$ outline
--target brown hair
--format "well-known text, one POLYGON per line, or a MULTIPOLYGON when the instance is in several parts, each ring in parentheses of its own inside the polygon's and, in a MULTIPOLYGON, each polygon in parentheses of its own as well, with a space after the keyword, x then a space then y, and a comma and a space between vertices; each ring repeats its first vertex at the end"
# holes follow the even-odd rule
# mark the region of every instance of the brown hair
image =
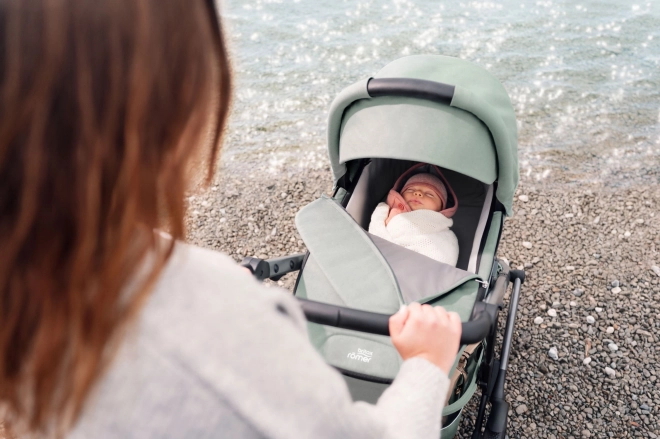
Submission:
POLYGON ((171 252, 175 241, 162 241, 153 229, 165 226, 175 239, 184 238, 185 195, 189 162, 213 123, 208 176, 212 175, 230 99, 230 73, 218 16, 212 0, 0 0, 0 398, 10 426, 22 426, 35 433, 60 434, 77 418, 87 395, 109 360, 128 321, 136 314, 171 252), (137 284, 129 293, 126 285, 137 284), (152 263, 144 268, 147 255, 152 263))

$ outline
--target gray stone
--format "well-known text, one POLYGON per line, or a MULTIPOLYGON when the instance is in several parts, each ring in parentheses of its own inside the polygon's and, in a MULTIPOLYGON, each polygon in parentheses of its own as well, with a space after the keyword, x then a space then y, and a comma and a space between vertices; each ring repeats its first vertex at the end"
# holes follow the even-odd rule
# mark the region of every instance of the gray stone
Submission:
POLYGON ((609 367, 605 367, 604 371, 606 375, 610 378, 615 378, 616 374, 616 373, 613 369, 609 367))
POLYGON ((528 411, 528 409, 526 405, 524 404, 522 404, 517 407, 516 408, 515 410, 518 415, 521 415, 528 411))

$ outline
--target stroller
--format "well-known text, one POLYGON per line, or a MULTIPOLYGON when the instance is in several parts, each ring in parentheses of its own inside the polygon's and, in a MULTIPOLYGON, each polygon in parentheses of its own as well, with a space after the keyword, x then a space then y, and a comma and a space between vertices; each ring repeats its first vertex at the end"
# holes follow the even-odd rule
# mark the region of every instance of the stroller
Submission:
POLYGON ((495 258, 505 216, 512 215, 513 196, 518 182, 516 117, 507 93, 497 79, 483 69, 467 61, 444 56, 424 55, 404 57, 387 65, 375 77, 360 81, 342 91, 332 104, 329 117, 328 148, 335 183, 334 196, 321 198, 300 209, 295 223, 309 252, 272 259, 244 258, 243 263, 257 278, 277 280, 287 273, 299 270, 294 292, 307 316, 310 340, 327 361, 344 375, 353 399, 375 402, 396 376, 402 360, 388 338, 388 319, 404 303, 416 301, 458 312, 463 322, 461 346, 454 366, 448 403, 443 410, 442 439, 455 437, 464 407, 479 386, 482 393, 472 438, 505 438, 509 405, 505 397, 504 386, 520 290, 525 277, 524 271, 511 270, 505 261, 495 258), (452 229, 460 246, 456 267, 441 263, 366 232, 373 210, 405 172, 425 172, 439 175, 453 188, 447 207, 456 207, 452 229), (509 283, 513 285, 500 356, 495 353, 498 318, 509 283))

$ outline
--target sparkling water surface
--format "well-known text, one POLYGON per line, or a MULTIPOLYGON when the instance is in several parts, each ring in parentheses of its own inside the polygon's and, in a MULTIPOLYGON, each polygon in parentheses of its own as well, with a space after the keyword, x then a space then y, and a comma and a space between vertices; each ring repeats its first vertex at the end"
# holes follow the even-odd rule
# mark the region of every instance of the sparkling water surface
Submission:
POLYGON ((631 3, 618 0, 602 1, 472 1, 456 3, 433 0, 406 1, 334 0, 225 0, 221 5, 235 71, 234 106, 225 142, 224 166, 230 170, 276 174, 324 166, 328 163, 325 144, 326 122, 330 102, 344 87, 375 73, 392 60, 411 54, 439 54, 459 57, 480 64, 501 80, 512 100, 518 120, 521 179, 559 184, 602 182, 619 186, 660 183, 660 1, 631 3))

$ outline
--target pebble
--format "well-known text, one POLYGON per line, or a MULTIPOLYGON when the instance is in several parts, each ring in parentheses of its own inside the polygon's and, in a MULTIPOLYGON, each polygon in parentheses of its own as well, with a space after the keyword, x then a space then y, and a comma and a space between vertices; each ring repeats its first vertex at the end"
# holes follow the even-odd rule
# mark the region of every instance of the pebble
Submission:
POLYGON ((617 350, 619 349, 618 347, 615 343, 610 343, 608 346, 609 349, 613 352, 619 351, 617 350))
POLYGON ((614 333, 614 328, 612 326, 608 326, 610 327, 607 327, 606 332, 607 334, 611 334, 614 333))
POLYGON ((527 202, 529 201, 529 197, 526 195, 522 195, 518 196, 518 198, 520 201, 527 202))
POLYGON ((557 347, 551 347, 548 352, 548 356, 554 360, 558 360, 558 352, 556 348, 557 347))
POLYGON ((515 410, 518 415, 521 415, 528 411, 528 409, 526 405, 524 404, 522 404, 517 407, 516 408, 515 410))
POLYGON ((622 291, 620 287, 615 287, 611 289, 611 291, 613 294, 617 294, 621 292, 622 291))
POLYGON ((601 313, 603 310, 603 309, 599 307, 596 307, 594 308, 597 313, 601 313))
POLYGON ((534 324, 539 325, 542 323, 543 323, 544 319, 541 317, 539 316, 534 319, 534 324))
POLYGON ((572 302, 569 302, 569 305, 572 307, 576 307, 577 305, 578 304, 574 301, 570 301, 572 302))
POLYGON ((604 371, 606 375, 608 375, 609 378, 615 378, 616 374, 616 373, 613 369, 609 367, 605 367, 604 371))
POLYGON ((580 297, 584 294, 584 290, 578 288, 574 290, 573 293, 576 297, 580 297))
POLYGON ((557 315, 557 313, 555 309, 551 308, 547 311, 547 314, 551 317, 556 317, 557 315))
POLYGON ((660 267, 655 265, 653 265, 652 267, 651 265, 651 270, 658 276, 660 277, 660 267))
POLYGON ((619 287, 620 285, 619 281, 615 279, 611 283, 611 287, 614 288, 619 287))
POLYGON ((526 249, 531 249, 532 247, 532 243, 527 241, 523 241, 525 242, 522 242, 523 247, 528 248, 526 249))
POLYGON ((586 319, 587 323, 590 324, 594 324, 595 322, 595 318, 592 316, 587 316, 586 319))
POLYGON ((592 360, 591 357, 586 357, 583 361, 583 363, 585 366, 590 364, 592 360))

